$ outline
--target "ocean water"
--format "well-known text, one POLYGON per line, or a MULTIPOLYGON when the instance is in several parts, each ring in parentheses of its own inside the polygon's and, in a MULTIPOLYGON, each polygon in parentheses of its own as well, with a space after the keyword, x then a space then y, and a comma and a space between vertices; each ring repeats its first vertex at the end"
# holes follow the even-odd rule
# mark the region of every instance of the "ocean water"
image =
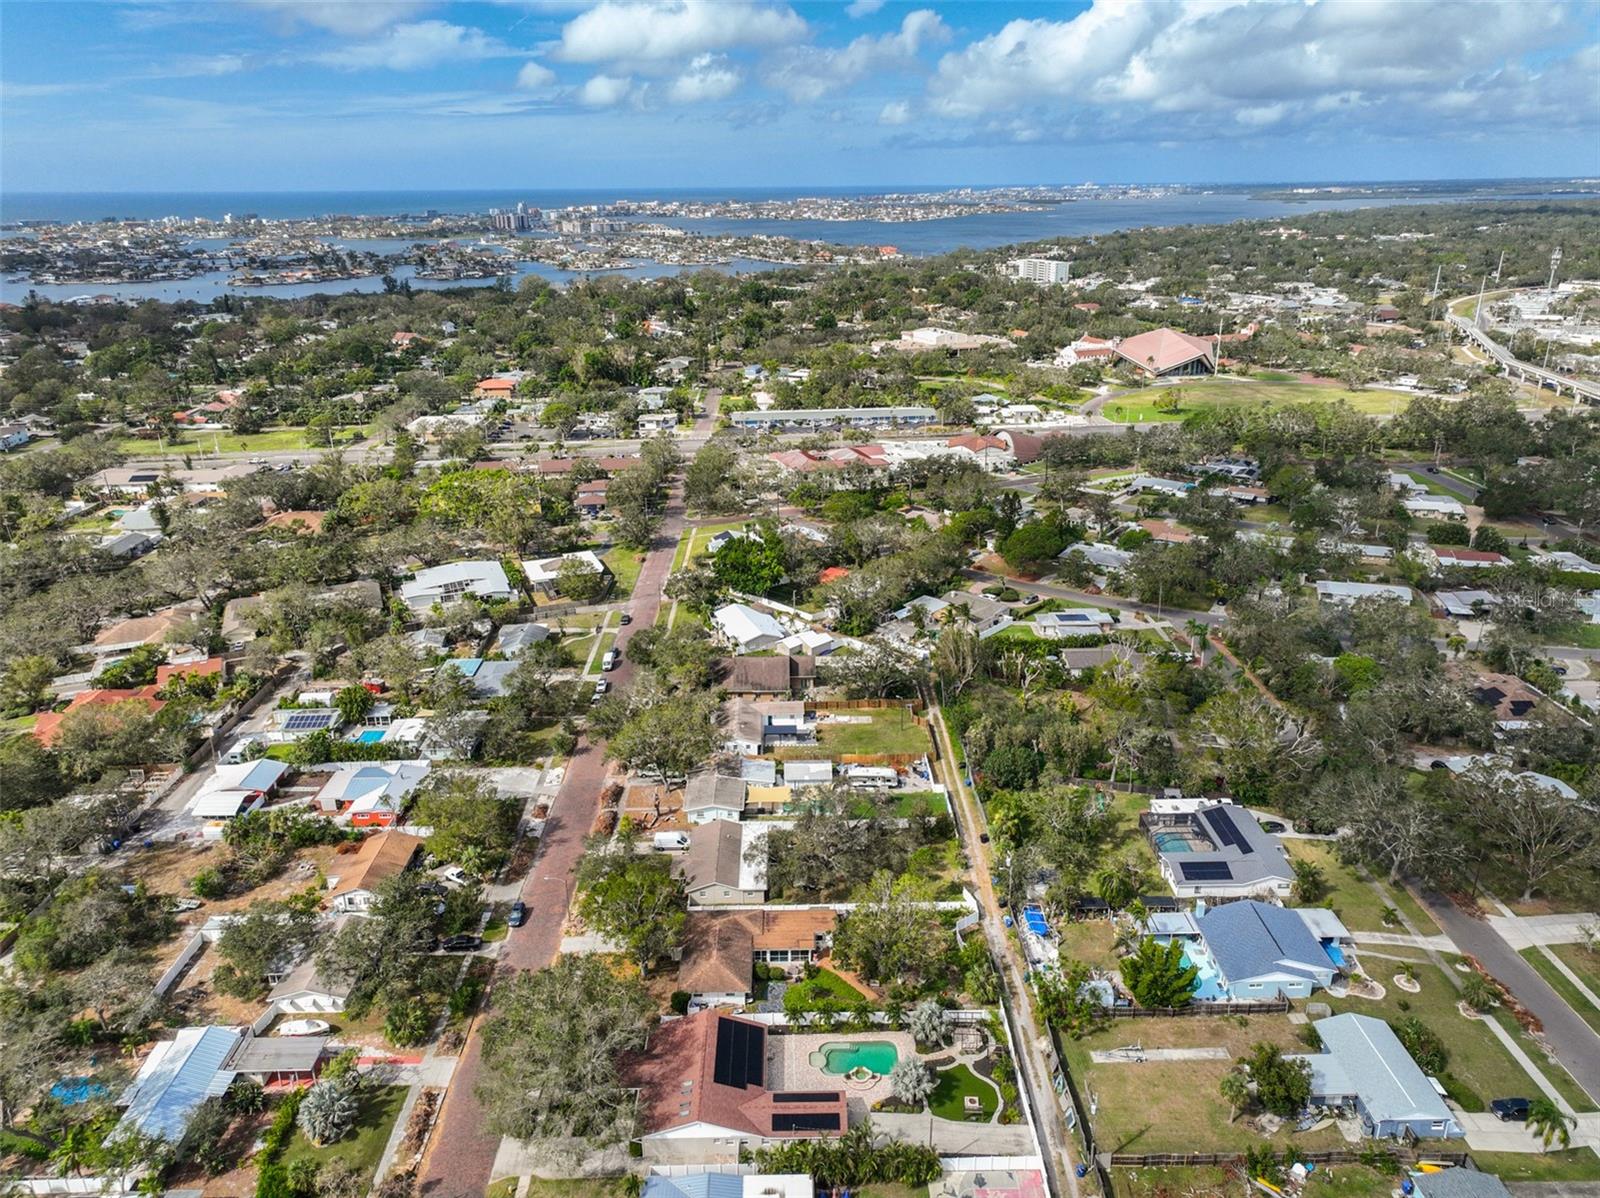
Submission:
MULTIPOLYGON (((1220 190, 1122 198, 1082 199, 1025 212, 979 214, 926 221, 737 220, 672 218, 664 222, 707 234, 770 235, 854 245, 892 245, 908 256, 930 256, 962 248, 982 249, 1058 237, 1078 237, 1137 227, 1224 223, 1366 207, 1444 202, 1452 197, 1294 201, 1254 198, 1243 190, 1220 190)), ((229 213, 281 220, 329 215, 465 214, 515 206, 517 202, 544 209, 608 203, 626 199, 778 199, 806 196, 877 195, 897 189, 880 188, 746 189, 684 191, 556 190, 502 191, 0 194, 0 221, 47 220, 95 220, 107 217, 150 219, 164 216, 220 218, 229 213)), ((227 273, 219 272, 177 282, 35 285, 13 275, 0 280, 0 299, 17 303, 31 289, 51 300, 90 294, 111 294, 118 298, 211 301, 223 294, 295 297, 321 293, 381 291, 380 277, 278 287, 227 288, 227 273)), ((719 267, 688 267, 650 262, 610 273, 631 277, 655 277, 712 268, 741 274, 774 268, 768 263, 737 258, 719 267)), ((595 272, 567 272, 540 263, 518 261, 513 282, 533 274, 560 283, 595 272)), ((353 239, 333 243, 381 253, 403 250, 412 240, 353 239)), ((413 287, 434 289, 491 284, 489 280, 434 282, 411 279, 413 287)), ((409 266, 391 271, 399 279, 412 278, 409 266)), ((218 248, 223 242, 208 238, 202 245, 218 248)), ((1537 193, 1522 198, 1551 198, 1537 193)))

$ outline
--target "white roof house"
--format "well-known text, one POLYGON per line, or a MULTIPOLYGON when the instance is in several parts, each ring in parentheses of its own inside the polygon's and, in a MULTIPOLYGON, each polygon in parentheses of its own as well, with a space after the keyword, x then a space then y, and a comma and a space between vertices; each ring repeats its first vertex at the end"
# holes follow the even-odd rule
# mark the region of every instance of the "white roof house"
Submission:
POLYGON ((568 562, 574 562, 587 573, 606 574, 606 566, 594 552, 589 550, 579 550, 557 555, 543 559, 524 561, 521 565, 530 585, 537 589, 552 589, 557 582, 562 566, 568 562))
POLYGON ((259 804, 276 786, 289 767, 285 762, 262 758, 257 760, 217 766, 188 805, 190 813, 203 819, 229 819, 259 804))
POLYGON ((1460 502, 1452 498, 1427 495, 1418 495, 1402 499, 1402 506, 1413 515, 1458 520, 1466 520, 1466 510, 1460 502))
POLYGON ((773 617, 745 604, 735 603, 717 609, 713 614, 713 620, 719 630, 732 644, 739 653, 753 652, 773 648, 788 635, 786 629, 773 617))
POLYGON ((509 600, 516 594, 500 562, 491 560, 477 560, 450 563, 421 570, 400 588, 401 599, 413 610, 424 610, 436 603, 448 605, 470 595, 487 600, 509 600))
POLYGON ((1104 631, 1117 623, 1117 615, 1107 610, 1091 608, 1074 608, 1062 611, 1041 613, 1033 618, 1035 634, 1049 639, 1091 634, 1104 631))
POLYGON ((1401 585, 1322 580, 1315 584, 1318 599, 1324 602, 1349 605, 1365 599, 1389 598, 1410 604, 1414 594, 1411 588, 1401 585))
POLYGON ((316 795, 315 802, 322 811, 336 811, 348 805, 351 814, 365 814, 382 811, 397 812, 403 800, 425 779, 431 768, 431 763, 425 760, 348 763, 339 765, 316 795))

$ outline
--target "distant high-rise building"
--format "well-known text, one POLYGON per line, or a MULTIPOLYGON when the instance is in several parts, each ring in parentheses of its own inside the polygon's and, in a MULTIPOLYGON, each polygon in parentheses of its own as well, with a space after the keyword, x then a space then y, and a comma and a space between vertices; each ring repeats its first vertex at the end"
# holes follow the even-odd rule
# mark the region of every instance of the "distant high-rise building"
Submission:
POLYGON ((1070 279, 1071 263, 1052 259, 1031 257, 1013 260, 1008 263, 1016 278, 1046 285, 1066 284, 1070 279))

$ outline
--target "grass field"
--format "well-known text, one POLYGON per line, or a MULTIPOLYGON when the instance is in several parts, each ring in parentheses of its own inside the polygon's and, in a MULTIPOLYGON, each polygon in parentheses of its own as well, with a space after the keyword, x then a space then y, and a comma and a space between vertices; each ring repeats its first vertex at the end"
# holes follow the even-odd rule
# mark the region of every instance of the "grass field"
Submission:
POLYGON ((937 1085, 929 1100, 929 1106, 935 1117, 962 1122, 966 1118, 965 1097, 970 1094, 978 1098, 984 1121, 992 1117, 999 1107, 999 1097, 992 1085, 976 1076, 966 1064, 959 1064, 951 1068, 940 1071, 937 1076, 937 1085))
POLYGON ((815 976, 796 983, 790 987, 788 993, 799 992, 800 996, 795 1001, 804 1003, 823 998, 829 998, 844 1004, 853 1006, 869 997, 836 974, 826 968, 819 968, 815 976))
POLYGON ((343 1139, 320 1148, 313 1145, 299 1132, 285 1150, 282 1159, 286 1167, 300 1159, 308 1159, 320 1165, 335 1159, 344 1160, 369 1178, 374 1174, 408 1091, 405 1086, 382 1086, 369 1091, 362 1099, 356 1128, 343 1139))
POLYGON ((1328 888, 1326 901, 1350 930, 1403 932, 1404 928, 1385 925, 1381 913, 1385 906, 1392 906, 1406 914, 1420 933, 1427 935, 1438 932, 1437 924, 1404 889, 1379 883, 1380 888, 1390 897, 1387 902, 1350 866, 1342 862, 1327 842, 1290 839, 1283 842, 1293 858, 1312 861, 1322 869, 1328 888))
MULTIPOLYGON (((1520 954, 1545 980, 1572 1009, 1600 1035, 1600 1010, 1583 995, 1559 969, 1536 947, 1522 950, 1520 954)), ((1586 979, 1586 984, 1595 993, 1595 985, 1586 979)), ((1582 978, 1581 971, 1569 965, 1582 978)))
POLYGON ((1285 382, 1265 382, 1226 380, 1213 383, 1184 384, 1179 386, 1184 400, 1176 412, 1164 412, 1157 409, 1155 402, 1167 388, 1158 384, 1140 392, 1109 398, 1101 409, 1101 414, 1114 421, 1133 423, 1181 420, 1201 408, 1259 403, 1278 404, 1313 402, 1346 402, 1357 411, 1369 414, 1386 414, 1405 406, 1410 397, 1396 392, 1373 390, 1352 391, 1339 386, 1285 382))
POLYGON ((608 601, 621 600, 630 597, 639 575, 646 555, 620 546, 614 546, 599 556, 614 576, 614 585, 607 597, 608 601))
MULTIPOLYGON (((1239 1185, 1225 1168, 1218 1166, 1174 1166, 1112 1170, 1118 1198, 1170 1198, 1174 1195, 1208 1196, 1239 1193, 1239 1185)), ((1300 1198, 1386 1198, 1395 1190, 1396 1178, 1358 1164, 1343 1164, 1331 1166, 1318 1166, 1299 1192, 1300 1198)))
POLYGON ((1561 944, 1552 946, 1552 952, 1580 977, 1589 988, 1600 995, 1600 953, 1578 944, 1561 944))
POLYGON ((917 724, 906 708, 893 708, 873 713, 869 722, 844 724, 836 723, 821 725, 818 731, 818 743, 826 753, 835 757, 847 754, 920 754, 929 751, 930 743, 928 732, 917 724))
MULTIPOLYGON (((139 437, 124 437, 115 442, 118 451, 137 456, 181 456, 188 454, 197 457, 218 453, 289 451, 303 449, 310 453, 327 448, 326 442, 315 446, 309 445, 305 428, 271 428, 252 434, 242 435, 225 432, 196 432, 184 434, 178 441, 167 440, 164 446, 156 440, 139 437)), ((334 430, 335 445, 364 439, 368 432, 363 426, 334 430)))
POLYGON ((1546 638, 1547 643, 1555 645, 1570 646, 1594 649, 1600 649, 1600 624, 1590 623, 1583 623, 1568 626, 1546 638))
MULTIPOLYGON (((931 791, 897 793, 892 802, 891 813, 895 818, 935 817, 949 813, 949 806, 944 796, 931 791)), ((869 798, 863 797, 852 809, 857 818, 865 818, 871 814, 873 806, 869 798)))
POLYGON ((599 675, 603 673, 602 664, 605 653, 614 646, 621 628, 606 630, 600 634, 600 642, 598 652, 594 653, 591 668, 586 672, 592 675, 599 675))

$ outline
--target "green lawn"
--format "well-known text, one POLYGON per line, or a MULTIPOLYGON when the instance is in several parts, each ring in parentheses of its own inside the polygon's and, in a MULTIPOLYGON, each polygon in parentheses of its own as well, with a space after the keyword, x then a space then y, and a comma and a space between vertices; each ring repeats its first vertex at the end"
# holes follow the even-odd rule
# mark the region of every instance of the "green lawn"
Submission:
POLYGON ((1600 952, 1589 949, 1579 944, 1561 944, 1551 946, 1552 952, 1580 977, 1589 988, 1600 995, 1600 952))
POLYGON ((282 1160, 286 1168, 299 1159, 309 1159, 319 1166, 333 1159, 342 1159, 370 1178, 376 1169, 408 1091, 405 1086, 383 1086, 372 1089, 363 1097, 356 1127, 341 1140, 320 1148, 313 1145, 299 1131, 284 1152, 282 1160))
MULTIPOLYGON (((1238 1193, 1238 1183, 1232 1179, 1230 1171, 1220 1166, 1175 1166, 1113 1170, 1117 1198, 1170 1198, 1174 1195, 1220 1195, 1238 1193)), ((1358 1164, 1342 1164, 1331 1166, 1319 1165, 1299 1192, 1301 1198, 1388 1198, 1397 1185, 1396 1178, 1358 1164)))
MULTIPOLYGON (((529 1181, 528 1198, 621 1198, 627 1191, 622 1178, 547 1179, 532 1177, 529 1181)), ((518 1178, 506 1178, 493 1184, 487 1192, 488 1198, 514 1198, 517 1186, 518 1178)))
MULTIPOLYGON (((326 442, 315 446, 309 445, 305 428, 270 428, 258 433, 243 435, 226 432, 187 432, 176 441, 166 441, 164 446, 156 440, 139 437, 124 437, 115 442, 118 451, 137 456, 181 456, 187 454, 199 457, 216 453, 263 452, 305 449, 308 453, 327 448, 326 442)), ((349 443, 366 438, 367 431, 363 426, 334 430, 335 444, 349 443)))
POLYGON ((1438 931, 1437 925, 1418 903, 1401 887, 1389 887, 1384 883, 1378 884, 1389 897, 1388 903, 1350 866, 1341 861, 1328 842, 1288 839, 1283 842, 1292 858, 1313 861, 1322 869, 1328 888, 1324 902, 1331 907, 1350 930, 1404 932, 1403 926, 1384 925, 1381 915, 1384 906, 1392 906, 1405 913, 1421 934, 1430 935, 1438 931))
POLYGON ((1577 1181, 1600 1181, 1600 1158, 1590 1149, 1574 1148, 1540 1153, 1507 1153, 1473 1152, 1473 1158, 1482 1172, 1491 1173, 1508 1182, 1577 1181))
POLYGON ((1395 392, 1372 390, 1351 391, 1340 386, 1282 382, 1263 382, 1228 379, 1216 382, 1180 384, 1182 403, 1176 412, 1165 412, 1157 409, 1155 401, 1168 387, 1158 384, 1144 391, 1111 398, 1102 407, 1101 414, 1114 421, 1133 423, 1182 420, 1200 408, 1260 403, 1275 404, 1344 401, 1360 413, 1386 414, 1409 403, 1408 397, 1395 392))
MULTIPOLYGON (((917 724, 907 708, 890 708, 872 712, 870 722, 844 724, 834 723, 821 726, 818 732, 819 745, 829 756, 836 757, 847 754, 920 754, 929 751, 930 744, 928 732, 917 724)), ((802 758, 816 753, 802 746, 784 755, 802 758)), ((864 710, 849 713, 852 717, 870 714, 864 710)))
POLYGON ((601 633, 598 651, 594 653, 591 666, 588 673, 595 676, 603 674, 602 665, 605 653, 614 646, 621 628, 607 630, 601 633))
POLYGON ((838 975, 825 968, 819 968, 815 976, 801 981, 791 986, 785 996, 798 992, 800 996, 795 1001, 809 1005, 813 1000, 828 998, 852 1006, 868 997, 838 975))
POLYGON ((625 599, 630 596, 636 583, 646 555, 620 546, 614 546, 600 556, 613 575, 614 581, 613 589, 607 597, 610 601, 625 599))
POLYGON ((936 1117, 962 1122, 967 1116, 964 1103, 966 1095, 974 1095, 979 1099, 983 1121, 988 1121, 999 1108, 999 1097, 993 1086, 979 1077, 965 1064, 958 1064, 954 1067, 938 1072, 937 1085, 929 1100, 930 1109, 936 1117))
POLYGON ((1595 649, 1600 649, 1600 624, 1592 623, 1580 623, 1567 626, 1545 638, 1547 644, 1595 649))
POLYGON ((1522 950, 1520 954, 1550 985, 1575 1012, 1600 1034, 1600 1008, 1596 1008, 1571 982, 1566 976, 1549 961, 1539 949, 1535 947, 1522 950))

